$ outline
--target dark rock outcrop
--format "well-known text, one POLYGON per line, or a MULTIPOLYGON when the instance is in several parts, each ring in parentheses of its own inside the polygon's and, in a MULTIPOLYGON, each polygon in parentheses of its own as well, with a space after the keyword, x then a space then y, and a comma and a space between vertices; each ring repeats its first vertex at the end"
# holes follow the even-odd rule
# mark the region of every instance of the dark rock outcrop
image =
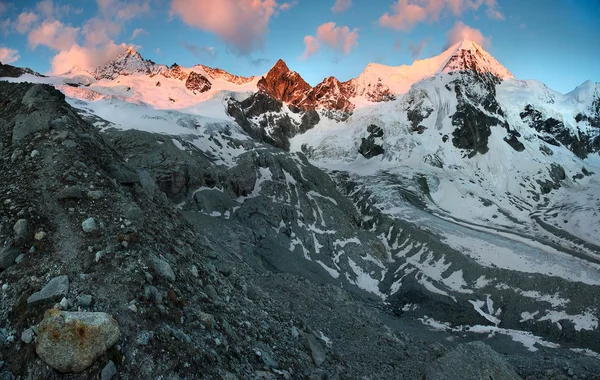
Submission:
MULTIPOLYGON (((557 146, 561 144, 571 151, 580 158, 584 159, 591 153, 595 153, 600 152, 600 131, 595 133, 582 131, 579 127, 576 131, 571 130, 565 126, 563 122, 551 117, 545 118, 543 114, 531 105, 527 105, 524 110, 520 115, 521 119, 540 134, 540 138, 544 141, 552 145, 557 146)), ((590 125, 594 126, 600 113, 599 111, 595 116, 588 117, 581 114, 576 117, 580 121, 588 121, 590 125)), ((600 109, 600 102, 598 106, 600 109)))
POLYGON ((383 130, 379 127, 375 125, 369 125, 367 129, 369 136, 363 139, 359 148, 359 153, 368 159, 385 153, 385 149, 381 145, 383 142, 382 138, 384 134, 383 130))
POLYGON ((495 86, 500 83, 500 79, 492 74, 463 71, 463 72, 449 74, 458 77, 449 84, 454 90, 458 102, 456 111, 452 116, 452 125, 456 127, 452 134, 452 141, 455 147, 466 150, 468 157, 474 157, 477 153, 482 154, 489 152, 488 139, 491 134, 491 127, 501 126, 507 129, 508 124, 504 118, 504 113, 496 100, 496 93, 495 86), (483 112, 477 105, 481 106, 488 112, 483 112))
POLYGON ((44 77, 44 76, 28 68, 21 68, 6 64, 2 64, 0 61, 0 78, 4 77, 17 78, 25 74, 29 74, 40 77, 44 77))
POLYGON ((191 91, 195 94, 197 93, 202 93, 206 92, 210 90, 212 86, 211 82, 204 75, 194 72, 190 72, 185 85, 187 89, 191 91))

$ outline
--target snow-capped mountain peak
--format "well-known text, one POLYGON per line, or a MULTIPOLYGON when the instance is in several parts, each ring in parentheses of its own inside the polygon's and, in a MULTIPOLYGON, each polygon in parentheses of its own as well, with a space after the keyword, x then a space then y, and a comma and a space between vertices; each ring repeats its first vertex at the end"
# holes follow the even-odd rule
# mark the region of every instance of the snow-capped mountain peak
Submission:
POLYGON ((167 69, 165 65, 159 65, 150 60, 145 60, 136 49, 132 47, 128 47, 124 52, 115 59, 95 69, 91 74, 98 80, 104 79, 113 80, 119 76, 126 76, 139 73, 149 75, 157 74, 167 69))
POLYGON ((450 56, 439 72, 449 72, 467 70, 471 70, 483 73, 491 73, 503 80, 505 79, 514 78, 514 76, 492 56, 479 45, 475 42, 470 40, 463 40, 446 50, 441 56, 450 56))
POLYGON ((390 95, 405 94, 414 83, 441 73, 469 70, 484 73, 489 72, 503 80, 514 77, 511 73, 477 43, 469 40, 464 40, 447 49, 439 55, 428 59, 416 60, 410 65, 390 66, 374 63, 370 63, 362 73, 354 81, 356 97, 361 97, 368 101, 381 101, 387 98, 381 94, 390 95))

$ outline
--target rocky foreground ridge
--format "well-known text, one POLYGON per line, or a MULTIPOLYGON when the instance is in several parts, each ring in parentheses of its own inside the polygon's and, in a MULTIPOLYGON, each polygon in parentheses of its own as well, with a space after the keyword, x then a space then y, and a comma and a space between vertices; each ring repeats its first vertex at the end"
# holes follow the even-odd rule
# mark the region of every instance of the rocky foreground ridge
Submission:
MULTIPOLYGON (((368 308, 355 296, 335 286, 316 284, 296 276, 252 268, 208 241, 202 232, 195 230, 171 202, 154 172, 128 164, 109 140, 77 115, 64 101, 64 95, 47 85, 0 83, 0 97, 7 102, 0 110, 2 217, 0 221, 1 258, 0 341, 0 375, 4 380, 19 377, 42 378, 78 378, 222 378, 226 379, 275 378, 418 378, 434 360, 449 350, 445 346, 417 341, 399 331, 394 331, 380 322, 379 311, 368 308)), ((502 363, 502 372, 515 379, 513 372, 502 363)))

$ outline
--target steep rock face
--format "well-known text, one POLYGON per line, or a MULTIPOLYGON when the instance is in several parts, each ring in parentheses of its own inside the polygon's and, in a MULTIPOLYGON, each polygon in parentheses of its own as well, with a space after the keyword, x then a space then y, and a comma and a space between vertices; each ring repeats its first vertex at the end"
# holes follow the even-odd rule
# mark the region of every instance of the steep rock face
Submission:
POLYGON ((190 72, 185 84, 187 89, 191 91, 195 94, 197 93, 202 93, 206 92, 211 89, 212 85, 210 81, 204 75, 194 72, 190 72))
POLYGON ((323 79, 323 81, 313 88, 307 99, 314 99, 314 105, 316 108, 334 111, 339 111, 343 114, 349 115, 354 109, 355 105, 349 101, 351 94, 349 90, 349 86, 343 84, 333 76, 323 79))
POLYGON ((290 104, 297 107, 304 108, 314 103, 314 102, 307 98, 312 88, 298 73, 290 70, 283 60, 279 60, 272 69, 268 72, 266 76, 261 78, 258 83, 258 90, 264 93, 279 101, 290 104))
POLYGON ((455 147, 466 150, 468 157, 473 157, 476 153, 484 154, 488 152, 488 139, 491 134, 491 127, 500 126, 509 130, 508 124, 504 118, 504 113, 495 98, 496 94, 495 86, 500 82, 499 78, 492 74, 482 74, 472 71, 465 71, 454 75, 458 77, 449 84, 454 90, 458 102, 456 111, 452 116, 452 125, 456 127, 452 134, 452 141, 455 147))
POLYGON ((246 132, 251 136, 259 140, 285 150, 289 150, 290 144, 289 139, 298 134, 306 131, 310 129, 320 121, 319 113, 314 110, 292 112, 291 110, 280 101, 273 98, 265 93, 259 92, 240 102, 233 99, 228 100, 227 111, 246 132), (299 115, 301 121, 296 121, 299 115), (292 113, 296 116, 291 117, 292 113))
POLYGON ((162 65, 158 65, 152 61, 144 59, 134 48, 130 47, 126 51, 114 60, 104 65, 99 67, 93 71, 92 75, 98 80, 104 79, 113 80, 120 76, 126 76, 136 74, 154 75, 166 70, 166 67, 162 65))
POLYGON ((203 65, 197 65, 204 70, 211 79, 221 79, 226 81, 232 83, 240 85, 248 83, 255 79, 254 75, 250 77, 245 77, 232 74, 224 70, 218 68, 214 68, 203 65))

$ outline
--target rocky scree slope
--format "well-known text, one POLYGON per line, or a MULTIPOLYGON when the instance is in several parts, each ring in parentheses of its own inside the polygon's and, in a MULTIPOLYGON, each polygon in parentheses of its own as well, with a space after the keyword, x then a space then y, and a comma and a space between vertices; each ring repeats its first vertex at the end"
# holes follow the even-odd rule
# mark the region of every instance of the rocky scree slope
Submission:
MULTIPOLYGON (((422 343, 383 325, 376 310, 366 308, 357 298, 335 286, 315 284, 293 275, 254 270, 220 247, 224 240, 212 241, 196 224, 194 228, 172 204, 163 190, 168 188, 153 171, 128 163, 111 142, 118 133, 103 137, 64 102, 64 96, 48 85, 0 83, 0 96, 8 101, 0 110, 0 150, 2 209, 0 224, 3 266, 0 272, 0 373, 2 377, 71 378, 112 377, 116 371, 120 378, 223 378, 228 379, 392 377, 415 378, 424 373, 424 366, 448 351, 443 345, 422 343), (44 312, 50 308, 67 311, 109 313, 120 329, 119 340, 80 374, 62 375, 38 357, 44 312)), ((59 344, 71 344, 55 336, 59 344)), ((53 310, 46 319, 61 312, 53 310)))

